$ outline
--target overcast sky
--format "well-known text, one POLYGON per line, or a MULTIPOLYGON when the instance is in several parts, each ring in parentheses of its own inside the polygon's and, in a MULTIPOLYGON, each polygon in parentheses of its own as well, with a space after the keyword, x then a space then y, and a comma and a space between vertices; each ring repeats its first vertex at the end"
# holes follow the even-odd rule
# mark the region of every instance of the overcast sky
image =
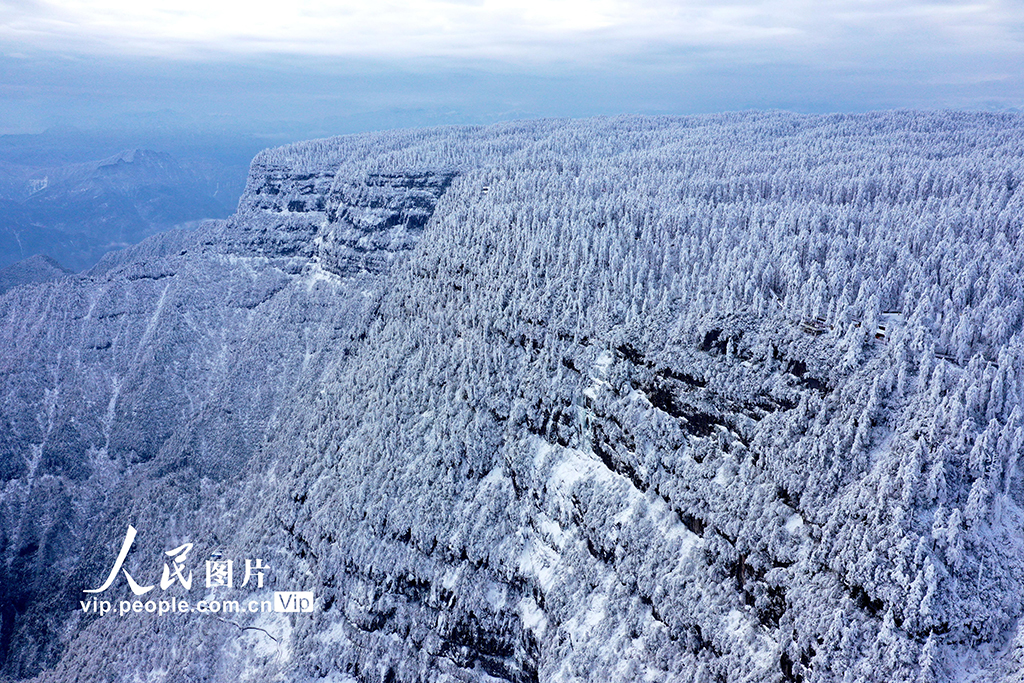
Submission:
POLYGON ((322 134, 398 126, 494 121, 506 118, 631 113, 689 113, 756 108, 804 111, 859 111, 894 107, 1004 109, 1024 106, 1024 2, 1003 0, 718 0, 642 1, 620 0, 456 0, 392 1, 250 0, 247 4, 217 0, 0 0, 0 132, 34 131, 56 123, 86 126, 181 121, 246 129, 265 134, 322 134))

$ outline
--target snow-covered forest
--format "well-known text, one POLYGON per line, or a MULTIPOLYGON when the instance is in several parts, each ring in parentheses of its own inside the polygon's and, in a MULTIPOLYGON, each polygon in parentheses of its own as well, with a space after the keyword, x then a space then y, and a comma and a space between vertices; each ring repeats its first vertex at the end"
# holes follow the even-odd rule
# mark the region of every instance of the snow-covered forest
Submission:
POLYGON ((0 298, 3 410, 0 585, 24 607, 4 613, 3 674, 47 680, 139 680, 532 681, 992 681, 1024 676, 1024 472, 1024 355, 1024 116, 1005 114, 891 112, 865 115, 801 116, 784 113, 531 122, 360 135, 270 149, 256 157, 237 215, 193 233, 170 232, 105 261, 85 276, 13 288, 0 298), (268 590, 312 589, 320 602, 312 615, 239 615, 274 637, 207 619, 93 619, 72 614, 83 584, 99 584, 128 522, 152 532, 133 552, 150 557, 190 539, 201 553, 272 556, 268 590))

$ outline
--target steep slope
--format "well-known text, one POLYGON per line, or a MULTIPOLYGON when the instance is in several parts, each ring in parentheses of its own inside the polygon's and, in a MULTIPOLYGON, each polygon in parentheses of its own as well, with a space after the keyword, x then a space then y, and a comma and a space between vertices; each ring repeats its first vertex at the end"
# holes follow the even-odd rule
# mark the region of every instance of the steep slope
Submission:
MULTIPOLYGON (((2 476, 5 483, 0 530, 6 561, 0 568, 4 636, 0 643, 7 673, 21 677, 51 660, 60 646, 53 633, 68 616, 63 608, 82 596, 80 584, 107 560, 100 540, 128 507, 153 504, 156 490, 164 484, 179 492, 207 481, 218 482, 244 471, 250 455, 267 437, 267 423, 298 378, 314 371, 336 347, 361 310, 368 276, 358 268, 324 270, 318 258, 296 256, 273 237, 318 221, 322 214, 291 212, 286 226, 275 223, 281 211, 274 205, 246 215, 246 231, 234 223, 210 223, 197 231, 170 231, 129 250, 110 254, 88 274, 37 287, 16 289, 0 302, 4 377, 2 476)), ((395 196, 389 210, 379 211, 380 225, 367 221, 361 225, 371 240, 375 233, 404 228, 412 245, 422 223, 404 220, 402 211, 429 212, 431 205, 418 195, 407 203, 395 196)), ((332 205, 343 214, 347 205, 332 205)))
MULTIPOLYGON (((87 278, 16 289, 3 298, 6 443, 3 538, 5 673, 48 680, 655 680, 668 681, 997 680, 1020 674, 1022 450, 1022 140, 1024 119, 1012 116, 895 113, 806 118, 787 114, 530 123, 359 136, 291 146, 259 155, 238 215, 195 234, 171 234, 110 258, 87 278), (210 557, 262 558, 268 566, 264 587, 157 589, 156 596, 270 601, 270 591, 310 590, 317 598, 313 613, 95 615, 77 608, 81 589, 101 585, 129 523, 140 531, 126 568, 138 579, 156 584, 166 551, 190 541, 197 584, 210 557), (109 354, 90 366, 83 348, 109 354)), ((109 599, 133 598, 120 578, 109 599)))

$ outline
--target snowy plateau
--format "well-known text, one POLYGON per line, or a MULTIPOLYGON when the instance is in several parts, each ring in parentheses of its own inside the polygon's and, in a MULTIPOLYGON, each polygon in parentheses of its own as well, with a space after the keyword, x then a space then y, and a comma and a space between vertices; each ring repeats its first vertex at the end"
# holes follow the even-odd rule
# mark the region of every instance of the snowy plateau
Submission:
MULTIPOLYGON (((831 116, 755 113, 693 117, 554 120, 367 134, 296 144, 259 153, 234 217, 156 235, 76 276, 41 261, 10 272, 0 302, 0 679, 57 682, 623 682, 1024 681, 1024 182, 1024 115, 892 112, 831 116), (205 596, 202 565, 210 557, 262 558, 267 567, 264 591, 312 591, 313 612, 99 616, 78 605, 106 577, 130 524, 139 533, 123 567, 142 583, 156 584, 169 550, 191 542, 192 600, 205 596)), ((131 595, 122 575, 107 593, 112 601, 131 595)), ((186 596, 179 585, 152 594, 186 596)))

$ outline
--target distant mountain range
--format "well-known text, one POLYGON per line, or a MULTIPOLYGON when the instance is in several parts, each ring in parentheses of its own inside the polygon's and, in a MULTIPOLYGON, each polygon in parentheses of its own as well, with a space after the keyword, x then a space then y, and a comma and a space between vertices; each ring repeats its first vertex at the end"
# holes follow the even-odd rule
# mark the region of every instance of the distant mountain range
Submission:
POLYGON ((237 154, 224 155, 223 150, 182 149, 183 155, 135 147, 109 154, 110 145, 124 140, 109 139, 97 140, 79 133, 61 131, 35 136, 0 136, 0 267, 41 253, 78 272, 95 264, 104 253, 136 243, 157 232, 203 219, 224 218, 233 212, 245 183, 247 163, 241 163, 237 154))

